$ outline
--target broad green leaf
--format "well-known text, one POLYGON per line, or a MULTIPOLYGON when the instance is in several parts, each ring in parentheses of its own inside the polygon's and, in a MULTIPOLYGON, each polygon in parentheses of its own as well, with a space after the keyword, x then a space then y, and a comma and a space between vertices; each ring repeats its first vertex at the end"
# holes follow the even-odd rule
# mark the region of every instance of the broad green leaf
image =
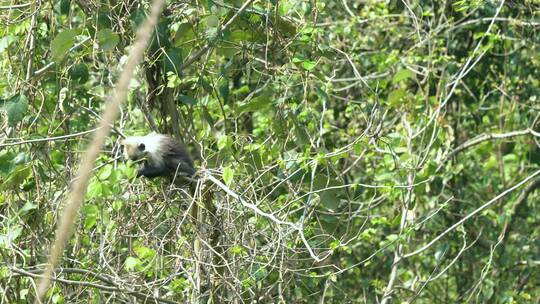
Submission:
POLYGON ((85 83, 89 78, 89 71, 87 65, 83 63, 73 65, 70 69, 70 73, 71 79, 72 79, 80 83, 85 83))
POLYGON ((395 74, 392 80, 392 84, 393 82, 394 84, 400 82, 409 78, 414 78, 414 73, 407 69, 401 69, 395 74))
POLYGON ((339 186, 338 182, 329 178, 329 177, 321 174, 316 176, 313 184, 314 190, 319 191, 318 194, 320 197, 320 201, 323 207, 324 207, 331 211, 335 211, 338 209, 340 201, 338 195, 338 189, 326 189, 332 187, 339 186))
POLYGON ((59 10, 60 14, 67 15, 69 14, 70 10, 70 8, 71 0, 61 0, 59 4, 59 10))
POLYGON ((181 68, 182 60, 182 53, 181 49, 177 48, 171 48, 162 54, 163 66, 166 75, 170 72, 174 73, 176 75, 180 75, 181 73, 180 66, 181 68))
POLYGON ((234 171, 233 169, 229 167, 225 167, 223 170, 223 179, 226 185, 229 186, 232 184, 233 179, 234 175, 234 171))
POLYGON ((217 28, 219 25, 219 19, 218 17, 214 15, 211 15, 205 18, 205 23, 208 28, 217 28))
POLYGON ((20 226, 18 225, 13 227, 12 228, 11 226, 7 232, 6 237, 5 235, 7 245, 10 245, 14 243, 21 234, 23 230, 24 229, 20 226))
POLYGON ((293 57, 292 62, 295 63, 301 63, 305 60, 303 58, 299 57, 293 57))
POLYGON ((108 180, 111 175, 113 171, 113 167, 111 164, 107 164, 109 165, 106 165, 102 168, 101 168, 99 176, 100 181, 101 180, 108 180))
POLYGON ((112 25, 110 16, 106 13, 100 13, 96 15, 95 20, 95 25, 96 25, 98 30, 105 29, 110 29, 112 25))
POLYGON ((75 43, 76 31, 72 29, 68 29, 60 33, 55 37, 51 43, 51 52, 53 59, 58 60, 62 59, 68 52, 69 50, 75 43))
POLYGON ((85 222, 85 228, 88 229, 92 228, 97 223, 97 219, 99 212, 99 208, 94 204, 86 204, 82 209, 82 214, 84 215, 85 219, 84 224, 85 222))
POLYGON ((268 274, 268 272, 264 267, 257 264, 254 264, 252 268, 251 269, 251 274, 257 281, 264 279, 268 274))
POLYGON ((13 162, 14 155, 13 153, 6 150, 2 151, 0 151, 0 176, 6 177, 7 176, 11 173, 15 166, 13 162))
MULTIPOLYGON (((168 19, 162 18, 158 24, 154 29, 153 35, 149 44, 148 48, 151 54, 164 49, 168 49, 170 47, 171 43, 169 35, 168 26, 168 19)), ((142 18, 145 19, 145 17, 142 18)))
POLYGON ((65 303, 65 301, 63 295, 60 293, 56 293, 52 296, 51 300, 53 304, 61 304, 65 303))
POLYGON ((231 146, 232 146, 233 142, 231 138, 226 135, 222 135, 218 140, 217 145, 219 150, 222 150, 231 146))
POLYGON ((184 278, 177 278, 172 281, 170 285, 171 290, 176 294, 181 294, 190 284, 188 280, 184 278))
POLYGON ((134 249, 134 250, 138 257, 144 260, 149 260, 153 259, 156 255, 156 251, 150 248, 143 246, 136 246, 134 249))
POLYGON ((7 179, 2 183, 0 183, 0 189, 19 189, 21 185, 28 178, 32 175, 32 171, 30 166, 17 166, 15 170, 11 172, 7 179))
POLYGON ((242 104, 238 107, 238 112, 241 113, 247 112, 251 112, 264 109, 271 105, 271 100, 266 96, 259 96, 254 98, 250 101, 246 103, 242 104))
POLYGON ((2 107, 7 112, 8 118, 8 123, 10 126, 14 126, 22 120, 27 111, 28 107, 28 100, 26 96, 21 94, 18 94, 9 99, 2 107))
POLYGON ((143 262, 139 259, 135 257, 128 257, 125 261, 124 265, 125 269, 129 271, 133 271, 141 267, 142 263, 143 262))
POLYGON ((241 30, 233 30, 229 38, 230 40, 235 42, 246 41, 250 41, 252 38, 252 34, 248 32, 241 30))
POLYGON ((180 77, 173 72, 167 72, 167 87, 170 88, 174 88, 179 87, 182 83, 182 81, 180 77))
POLYGON ((245 253, 245 249, 241 246, 234 246, 229 249, 232 254, 235 255, 241 255, 241 254, 245 253))
POLYGON ((13 162, 16 165, 23 165, 30 161, 30 156, 28 153, 22 152, 21 152, 14 157, 13 162))
POLYGON ((302 67, 306 70, 310 71, 316 67, 317 63, 313 61, 305 61, 302 63, 302 67))
POLYGON ((114 49, 119 42, 119 38, 118 34, 117 34, 110 29, 101 29, 97 34, 98 43, 103 51, 109 51, 114 50, 114 49))
POLYGON ((87 194, 89 198, 97 198, 102 197, 104 192, 103 185, 99 180, 95 179, 89 184, 87 194))
POLYGON ((25 215, 29 213, 29 212, 38 208, 37 204, 35 204, 32 202, 26 202, 23 207, 19 210, 19 215, 25 215))
POLYGON ((197 104, 197 100, 194 98, 190 96, 186 95, 180 95, 178 98, 179 101, 184 104, 189 105, 193 105, 197 104))
POLYGON ((221 96, 222 96, 225 103, 227 103, 229 96, 229 84, 228 79, 224 78, 223 77, 220 81, 219 86, 219 92, 221 96))
POLYGON ((402 98, 406 96, 407 91, 404 89, 399 89, 392 91, 388 96, 388 102, 390 106, 394 106, 398 105, 402 98))
POLYGON ((14 41, 17 41, 17 37, 16 36, 8 35, 0 39, 0 53, 4 52, 14 41))

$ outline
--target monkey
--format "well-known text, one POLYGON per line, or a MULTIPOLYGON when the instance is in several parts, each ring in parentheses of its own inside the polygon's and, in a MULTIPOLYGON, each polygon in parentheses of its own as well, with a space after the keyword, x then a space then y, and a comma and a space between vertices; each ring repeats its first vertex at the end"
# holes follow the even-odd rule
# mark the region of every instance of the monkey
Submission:
POLYGON ((153 132, 144 136, 138 136, 128 137, 120 141, 121 148, 125 157, 135 161, 143 160, 142 165, 138 168, 137 177, 143 176, 150 179, 161 176, 172 176, 179 175, 184 177, 191 178, 195 175, 195 171, 191 157, 182 143, 167 135, 153 132))

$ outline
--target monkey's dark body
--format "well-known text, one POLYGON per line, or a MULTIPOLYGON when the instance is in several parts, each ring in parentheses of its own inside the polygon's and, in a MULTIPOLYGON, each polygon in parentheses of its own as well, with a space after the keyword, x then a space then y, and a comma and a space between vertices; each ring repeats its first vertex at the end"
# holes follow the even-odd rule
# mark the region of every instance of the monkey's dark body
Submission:
POLYGON ((153 178, 161 176, 171 176, 180 175, 186 177, 191 177, 195 174, 195 170, 193 166, 193 163, 188 153, 182 144, 169 137, 165 137, 161 142, 162 146, 159 152, 162 160, 161 162, 146 160, 143 165, 139 170, 137 176, 144 176, 148 178, 153 178))

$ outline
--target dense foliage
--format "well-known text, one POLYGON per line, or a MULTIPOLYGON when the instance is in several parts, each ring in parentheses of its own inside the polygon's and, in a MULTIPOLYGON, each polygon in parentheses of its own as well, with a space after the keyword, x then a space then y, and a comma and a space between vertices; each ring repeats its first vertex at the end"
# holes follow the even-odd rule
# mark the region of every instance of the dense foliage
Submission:
MULTIPOLYGON (((250 0, 169 1, 155 31, 126 103, 94 170, 76 226, 46 299, 50 303, 256 303, 464 303, 538 303, 540 299, 540 165, 540 2, 536 0, 510 1, 250 0), (135 179, 135 164, 120 159, 120 136, 144 134, 153 130, 174 135, 186 143, 202 173, 195 193, 165 178, 135 179), (205 178, 211 174, 220 184, 205 178)), ((130 50, 137 28, 146 17, 148 1, 53 1, 2 1, 0 8, 0 107, 0 303, 26 303, 35 299, 35 286, 54 240, 56 226, 82 155, 130 50)))

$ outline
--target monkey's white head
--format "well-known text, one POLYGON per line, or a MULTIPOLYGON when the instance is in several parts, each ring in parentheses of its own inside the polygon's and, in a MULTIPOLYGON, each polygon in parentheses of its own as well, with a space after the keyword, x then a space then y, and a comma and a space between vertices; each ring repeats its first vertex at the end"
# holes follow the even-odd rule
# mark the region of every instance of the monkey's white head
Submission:
POLYGON ((153 132, 144 136, 136 136, 128 137, 120 141, 120 143, 123 148, 123 153, 125 157, 130 159, 133 161, 137 161, 146 158, 154 162, 160 162, 162 157, 160 152, 162 149, 162 142, 165 137, 164 135, 153 132))
POLYGON ((128 137, 120 141, 121 146, 123 151, 124 157, 133 161, 136 161, 145 158, 147 155, 146 149, 146 145, 144 141, 144 137, 136 136, 128 137))

